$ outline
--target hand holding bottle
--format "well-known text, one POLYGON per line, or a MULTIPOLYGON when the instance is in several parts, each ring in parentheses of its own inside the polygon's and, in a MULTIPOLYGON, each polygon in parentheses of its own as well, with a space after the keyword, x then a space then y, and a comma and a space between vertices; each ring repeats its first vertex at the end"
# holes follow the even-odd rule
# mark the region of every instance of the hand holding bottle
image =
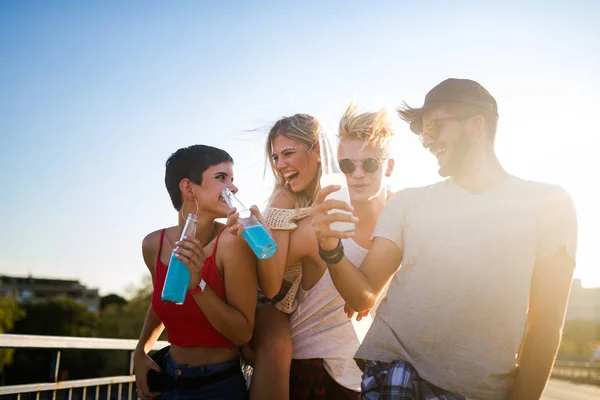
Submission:
POLYGON ((348 238, 354 236, 354 225, 358 222, 358 218, 352 215, 353 207, 346 201, 335 199, 326 199, 331 194, 340 190, 339 186, 332 185, 320 189, 311 208, 312 225, 315 231, 320 247, 324 250, 329 251, 334 249, 337 245, 339 240, 343 238, 348 238), (342 231, 335 229, 336 223, 352 225, 353 229, 351 230, 342 231))
POLYGON ((190 274, 190 280, 188 286, 188 290, 196 288, 202 279, 202 274, 204 263, 206 258, 203 251, 204 245, 202 242, 194 237, 190 238, 186 237, 175 243, 176 246, 173 251, 175 255, 187 268, 190 274))
POLYGON ((184 263, 183 259, 187 259, 189 265, 193 267, 196 279, 198 273, 196 265, 199 261, 197 255, 197 251, 194 246, 198 247, 198 244, 194 242, 195 240, 197 221, 197 216, 193 214, 189 214, 179 240, 181 247, 177 246, 172 252, 161 296, 162 300, 172 302, 180 305, 184 303, 187 292, 191 284, 191 272, 188 266, 184 263), (191 259, 194 259, 194 263, 192 263, 191 259))
MULTIPOLYGON (((239 214, 234 206, 229 212, 226 225, 230 233, 239 237, 243 237, 244 226, 239 220, 239 214)), ((257 206, 253 204, 249 209, 252 215, 258 219, 260 223, 264 226, 266 230, 270 233, 270 231, 265 224, 264 219, 257 206)))
POLYGON ((221 191, 223 197, 231 209, 235 208, 235 215, 231 212, 228 219, 228 225, 235 217, 239 224, 243 225, 242 236, 259 259, 267 259, 274 255, 277 250, 277 244, 256 215, 257 209, 253 212, 245 207, 227 187, 221 191))

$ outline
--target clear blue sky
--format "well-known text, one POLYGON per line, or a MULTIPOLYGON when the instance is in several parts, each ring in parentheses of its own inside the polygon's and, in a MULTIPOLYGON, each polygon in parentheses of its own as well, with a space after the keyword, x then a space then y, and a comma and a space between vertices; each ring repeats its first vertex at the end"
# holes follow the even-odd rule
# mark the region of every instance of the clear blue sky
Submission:
MULTIPOLYGON (((163 2, 155 1, 0 1, 0 182, 3 192, 0 201, 0 273, 75 278, 106 293, 114 291, 127 296, 147 273, 141 258, 141 240, 148 232, 177 222, 163 183, 165 159, 177 148, 200 142, 228 149, 236 161, 235 172, 243 202, 264 205, 272 183, 269 175, 263 176, 263 144, 265 129, 281 116, 299 112, 314 113, 332 130, 349 102, 354 99, 367 108, 386 105, 392 109, 405 100, 418 107, 429 89, 447 77, 469 77, 482 83, 499 100, 500 116, 497 151, 507 170, 522 177, 560 184, 571 192, 578 210, 580 229, 577 276, 587 285, 600 286, 599 260, 594 249, 600 223, 596 154, 600 145, 597 116, 600 103, 600 7, 593 1, 548 2, 344 1, 261 2, 193 1, 163 2)), ((423 150, 406 125, 392 115, 398 136, 394 145, 397 168, 390 182, 395 189, 438 181, 435 159, 423 150)))

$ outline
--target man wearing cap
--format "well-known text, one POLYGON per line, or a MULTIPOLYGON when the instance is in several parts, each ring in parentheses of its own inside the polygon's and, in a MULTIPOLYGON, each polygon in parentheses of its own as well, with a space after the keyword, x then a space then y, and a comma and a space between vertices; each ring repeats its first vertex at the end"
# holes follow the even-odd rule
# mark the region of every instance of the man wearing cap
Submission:
POLYGON ((420 138, 424 148, 437 158, 440 175, 448 179, 428 186, 401 190, 392 197, 378 219, 370 249, 360 268, 356 268, 344 257, 340 239, 351 234, 330 230, 330 222, 349 220, 349 215, 340 213, 327 214, 330 209, 350 209, 341 202, 323 200, 335 187, 322 188, 313 207, 313 224, 319 240, 321 256, 327 264, 336 287, 349 306, 358 312, 371 308, 387 282, 391 279, 387 295, 382 302, 372 326, 356 355, 357 363, 363 368, 362 399, 540 399, 552 368, 559 343, 574 266, 577 240, 577 221, 570 195, 560 187, 521 179, 506 172, 497 159, 494 148, 498 111, 495 99, 478 82, 462 79, 447 79, 428 92, 422 108, 401 107, 398 112, 420 138))

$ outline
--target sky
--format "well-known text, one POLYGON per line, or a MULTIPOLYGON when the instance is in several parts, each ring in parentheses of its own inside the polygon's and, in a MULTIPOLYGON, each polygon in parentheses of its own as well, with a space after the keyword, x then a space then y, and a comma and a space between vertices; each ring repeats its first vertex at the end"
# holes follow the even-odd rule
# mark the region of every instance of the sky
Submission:
POLYGON ((420 107, 428 90, 447 77, 476 79, 498 100, 500 118, 496 143, 497 156, 509 172, 521 177, 560 185, 570 192, 577 210, 579 229, 576 276, 586 287, 600 286, 600 263, 594 249, 600 223, 596 153, 600 147, 597 116, 600 103, 600 4, 593 1, 500 1, 496 2, 398 1, 259 1, 250 3, 229 1, 4 1, 0 2, 0 187, 4 190, 0 199, 0 274, 75 279, 106 294, 113 292, 129 297, 148 273, 141 256, 141 241, 147 233, 178 222, 164 186, 164 162, 176 149, 193 144, 207 144, 226 149, 235 160, 234 173, 241 201, 263 207, 273 184, 269 170, 265 175, 264 140, 267 130, 280 117, 302 112, 317 116, 332 135, 345 108, 354 100, 366 111, 387 106, 396 134, 393 146, 396 169, 388 184, 395 190, 440 181, 436 162, 393 111, 404 102, 420 107))

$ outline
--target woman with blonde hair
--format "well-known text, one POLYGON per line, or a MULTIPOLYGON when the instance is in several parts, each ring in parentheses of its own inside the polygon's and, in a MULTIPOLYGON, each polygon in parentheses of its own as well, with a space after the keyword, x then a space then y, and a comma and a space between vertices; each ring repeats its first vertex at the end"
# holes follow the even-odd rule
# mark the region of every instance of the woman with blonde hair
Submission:
MULTIPOLYGON (((359 344, 352 322, 344 314, 344 304, 332 283, 325 265, 319 256, 315 233, 307 216, 319 190, 319 179, 321 174, 318 141, 322 128, 315 118, 303 113, 278 120, 267 136, 266 150, 276 182, 264 219, 279 247, 277 254, 269 260, 259 261, 258 274, 259 285, 264 295, 273 299, 257 307, 256 326, 251 344, 254 350, 251 398, 264 399, 280 399, 284 398, 303 399, 324 392, 327 398, 357 398, 360 385, 360 373, 352 358, 359 344), (291 314, 289 322, 284 314, 291 314)), ((368 247, 368 238, 379 212, 389 195, 383 183, 383 177, 391 174, 394 162, 389 156, 389 144, 392 134, 385 111, 358 114, 356 105, 350 105, 340 123, 340 163, 347 175, 353 205, 361 220, 355 219, 357 226, 355 238, 348 241, 349 248, 355 243, 357 266, 368 247)), ((363 331, 368 328, 368 320, 357 324, 363 331)), ((235 213, 230 216, 230 224, 238 217, 235 213)), ((235 228, 241 234, 239 224, 235 228)))
MULTIPOLYGON (((310 207, 319 189, 319 180, 321 173, 318 139, 323 127, 316 118, 307 114, 297 114, 279 119, 270 129, 266 139, 266 152, 269 165, 275 177, 275 184, 266 209, 260 214, 255 205, 251 210, 265 222, 278 246, 278 250, 271 258, 258 261, 258 276, 259 290, 255 328, 250 345, 243 349, 244 358, 254 367, 250 389, 250 399, 286 399, 289 394, 289 377, 292 349, 288 316, 295 310, 298 304, 296 297, 303 273, 300 261, 290 262, 288 257, 290 234, 297 226, 297 222, 307 217, 310 212, 310 207)), ((242 235, 242 227, 235 223, 238 213, 230 213, 228 223, 238 235, 242 235)))

